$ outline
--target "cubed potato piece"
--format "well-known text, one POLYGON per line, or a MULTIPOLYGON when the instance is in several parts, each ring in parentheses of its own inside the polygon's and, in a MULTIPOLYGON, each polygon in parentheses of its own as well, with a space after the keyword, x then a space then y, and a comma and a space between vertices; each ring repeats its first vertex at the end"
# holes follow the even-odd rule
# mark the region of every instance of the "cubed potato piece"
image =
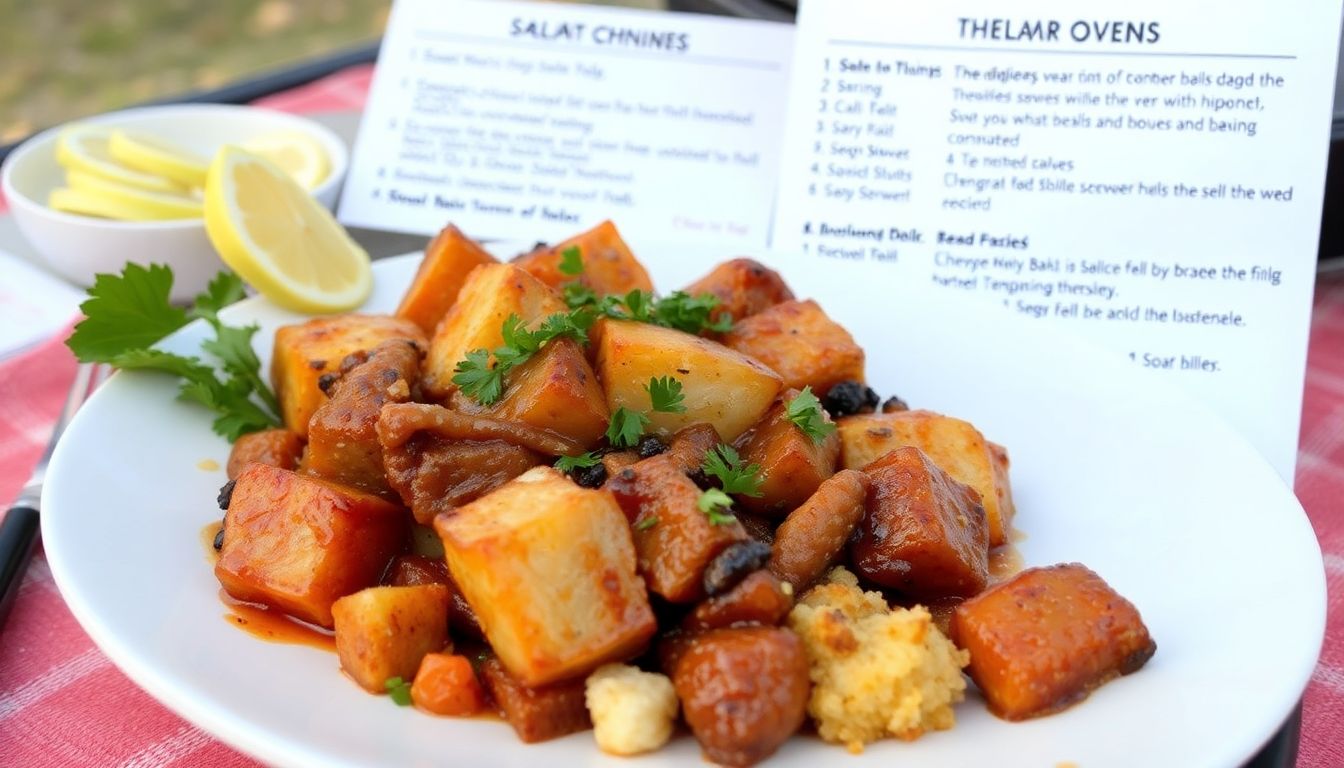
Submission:
POLYGON ((521 422, 562 435, 589 449, 604 437, 609 416, 604 394, 582 348, 572 339, 559 339, 550 342, 530 360, 508 374, 504 392, 496 403, 487 407, 458 391, 453 393, 451 402, 454 409, 467 413, 487 414, 496 418, 521 422))
POLYGON ((863 469, 870 480, 865 513, 849 551, 857 573, 873 582, 918 599, 973 596, 988 584, 988 528, 978 492, 950 477, 917 448, 905 446, 889 453, 863 469))
POLYGON ((328 388, 329 399, 318 408, 309 423, 309 441, 302 463, 304 471, 388 498, 396 498, 385 476, 383 452, 375 429, 383 404, 408 402, 418 388, 422 347, 399 340, 381 343, 370 352, 366 360, 341 373, 340 378, 328 388))
POLYGON ((683 707, 684 717, 708 761, 729 766, 750 766, 770 756, 799 729, 805 717, 810 688, 808 660, 801 641, 791 630, 771 627, 751 627, 713 630, 693 636, 677 660, 671 677, 683 707))
POLYGON ((386 681, 397 676, 408 681, 414 677, 425 655, 443 650, 448 639, 449 590, 439 583, 400 587, 386 586, 368 588, 339 599, 332 605, 336 647, 342 668, 361 686, 373 693, 386 693, 386 681))
MULTIPOLYGON (((455 635, 477 640, 484 639, 475 615, 452 578, 442 554, 436 559, 416 554, 403 554, 394 559, 383 576, 382 583, 386 586, 413 586, 427 584, 441 584, 449 589, 449 630, 455 635)), ((430 530, 441 549, 441 543, 431 529, 425 529, 430 530)))
POLYGON ((739 522, 716 525, 697 506, 701 491, 665 453, 641 461, 623 470, 608 481, 607 486, 631 523, 639 568, 651 591, 674 603, 691 603, 704 598, 703 575, 710 562, 729 545, 749 538, 739 522))
POLYGON ((635 257, 611 221, 605 221, 591 229, 550 248, 539 248, 516 258, 512 263, 528 272, 544 283, 555 288, 576 280, 594 291, 597 295, 618 294, 623 295, 634 289, 650 292, 654 289, 645 269, 635 257), (578 247, 584 270, 580 276, 566 275, 559 270, 563 252, 570 247, 578 247))
POLYGON ((435 520, 452 576, 476 614, 498 658, 523 684, 534 687, 582 676, 606 662, 624 660, 642 651, 657 627, 643 584, 635 569, 635 553, 626 519, 609 492, 580 488, 552 468, 535 468, 491 493, 435 520))
MULTIPOLYGON (((761 495, 756 497, 741 497, 739 502, 746 511, 766 516, 783 517, 804 503, 826 479, 834 475, 840 452, 839 436, 833 431, 818 442, 798 428, 788 417, 787 404, 799 392, 789 389, 754 428, 749 439, 741 449, 743 463, 760 465, 761 495)), ((823 412, 823 418, 829 423, 831 419, 823 412)))
POLYGON ((775 626, 781 622, 793 606, 793 588, 768 571, 760 570, 752 573, 725 593, 707 599, 699 604, 682 622, 682 628, 689 631, 697 631, 751 625, 775 626))
POLYGON ((416 706, 437 715, 452 716, 469 716, 482 710, 486 707, 485 693, 472 667, 470 660, 464 656, 440 653, 429 653, 423 657, 411 688, 411 697, 416 706))
POLYGON ((504 718, 514 729, 520 740, 526 743, 541 742, 589 729, 592 725, 585 700, 585 682, 583 678, 568 680, 541 687, 527 687, 497 659, 492 657, 481 666, 481 674, 487 689, 498 706, 504 718))
POLYGON ((950 629, 953 642, 970 652, 969 674, 986 697, 990 710, 1004 719, 1018 720, 1056 712, 1086 697, 1091 691, 1114 677, 1138 671, 1157 650, 1136 608, 1087 567, 1076 563, 1029 569, 959 605, 952 614, 950 629))
POLYGON ((841 463, 844 468, 860 469, 893 449, 906 446, 918 447, 955 480, 975 488, 979 493, 989 521, 991 547, 1009 543, 1014 506, 1008 481, 1008 454, 998 445, 1001 456, 996 456, 994 448, 973 425, 965 421, 924 410, 900 412, 849 416, 838 421, 841 444, 841 463))
POLYGON ((426 393, 433 398, 444 399, 456 388, 452 381, 454 370, 470 351, 481 349, 494 350, 503 344, 502 327, 510 315, 517 315, 528 328, 534 327, 551 314, 566 311, 566 306, 557 293, 520 268, 510 264, 488 264, 477 267, 468 275, 456 301, 440 323, 429 346, 429 352, 425 362, 423 385, 426 393))
POLYGON ((781 302, 739 322, 723 339, 726 345, 761 362, 781 375, 786 386, 799 389, 809 386, 818 397, 824 397, 833 385, 845 380, 864 381, 864 352, 844 328, 830 319, 814 300, 781 302))
POLYGON ((428 335, 432 335, 440 321, 455 302, 467 276, 475 267, 498 261, 476 242, 464 234, 455 226, 449 224, 427 246, 424 257, 411 284, 396 311, 396 316, 414 322, 428 335))
POLYGON ((604 324, 597 350, 597 371, 605 391, 609 409, 613 412, 619 407, 648 413, 652 430, 667 435, 697 422, 711 423, 724 441, 732 441, 762 416, 782 387, 779 376, 758 362, 711 341, 672 329, 630 321, 609 321, 604 324), (652 412, 647 386, 653 377, 672 376, 682 383, 685 410, 681 413, 652 412))
POLYGON ((527 449, 502 440, 452 440, 429 434, 417 434, 404 443, 383 447, 383 459, 387 478, 391 486, 410 509, 417 524, 430 525, 438 514, 449 512, 492 491, 544 461, 542 456, 527 449))
POLYGON ((332 605, 337 599, 376 584, 391 559, 401 550, 408 535, 408 517, 402 508, 378 498, 331 482, 254 462, 238 477, 224 525, 224 540, 214 572, 227 593, 238 600, 268 605, 303 620, 326 627, 333 626, 332 605))
POLYGON ((316 318, 300 324, 280 327, 276 332, 271 371, 272 384, 280 404, 284 425, 302 438, 307 439, 310 418, 327 397, 318 381, 326 374, 336 375, 347 355, 370 350, 382 342, 394 339, 414 341, 424 348, 427 344, 426 336, 413 322, 389 316, 349 314, 316 318))
POLYGON ((695 297, 707 293, 719 299, 721 311, 714 313, 714 319, 719 320, 726 312, 733 324, 782 302, 794 300, 793 294, 779 273, 750 258, 739 258, 721 263, 709 273, 685 288, 684 292, 695 297))
POLYGON ((226 467, 226 473, 229 480, 235 479, 247 465, 255 461, 275 467, 292 470, 298 468, 304 447, 304 441, 298 434, 288 429, 278 428, 245 434, 239 437, 232 446, 226 467))

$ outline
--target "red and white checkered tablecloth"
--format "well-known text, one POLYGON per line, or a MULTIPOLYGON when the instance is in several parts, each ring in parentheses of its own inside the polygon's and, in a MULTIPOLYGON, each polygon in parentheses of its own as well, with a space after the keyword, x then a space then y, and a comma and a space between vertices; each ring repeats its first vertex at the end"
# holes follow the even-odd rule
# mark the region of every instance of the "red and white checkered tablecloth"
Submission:
MULTIPOLYGON (((94 645, 68 611, 39 552, 28 572, 0 642, 0 765, 79 768, 86 766, 251 766, 257 764, 176 716, 130 682, 94 645)), ((1344 767, 1344 521, 1339 502, 1344 496, 1344 278, 1343 274, 1318 280, 1311 335, 1296 490, 1310 516, 1325 553, 1330 598, 1326 644, 1306 696, 1299 764, 1302 768, 1344 767)), ((0 366, 0 504, 15 496, 41 452, 75 370, 75 362, 58 338, 0 366)), ((363 105, 373 68, 361 65, 309 85, 261 100, 260 105, 298 113, 360 109, 363 105)))

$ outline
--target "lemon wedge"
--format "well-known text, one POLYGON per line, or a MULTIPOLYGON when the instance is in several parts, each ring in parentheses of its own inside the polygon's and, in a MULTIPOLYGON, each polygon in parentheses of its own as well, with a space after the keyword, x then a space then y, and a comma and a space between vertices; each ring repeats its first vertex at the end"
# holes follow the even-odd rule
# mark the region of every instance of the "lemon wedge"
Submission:
POLYGON ((125 167, 112 158, 108 148, 111 130, 94 125, 75 125, 63 130, 58 139, 56 153, 58 163, 68 170, 74 170, 102 177, 120 184, 152 191, 172 193, 185 193, 185 187, 166 178, 125 167))
POLYGON ((107 150, 114 160, 132 169, 166 178, 188 187, 199 187, 204 185, 208 167, 207 161, 199 156, 154 137, 113 129, 108 138, 107 150))
POLYGON ((296 132, 283 132, 259 136, 244 143, 241 148, 267 159, 291 175, 300 185, 309 190, 314 189, 330 175, 330 161, 326 152, 319 142, 307 135, 296 132))
POLYGON ((372 289, 372 273, 368 254, 350 238, 346 230, 287 173, 265 158, 228 145, 218 152, 209 168, 205 186, 204 207, 206 233, 223 260, 246 281, 279 306, 303 312, 336 312, 352 309, 363 303, 372 289))
POLYGON ((67 173, 68 192, 77 193, 57 195, 54 203, 49 196, 49 205, 57 210, 131 221, 143 221, 200 218, 203 212, 201 200, 181 194, 151 191, 111 181, 96 175, 70 169, 67 173), (84 211, 72 210, 71 206, 83 207, 84 211))

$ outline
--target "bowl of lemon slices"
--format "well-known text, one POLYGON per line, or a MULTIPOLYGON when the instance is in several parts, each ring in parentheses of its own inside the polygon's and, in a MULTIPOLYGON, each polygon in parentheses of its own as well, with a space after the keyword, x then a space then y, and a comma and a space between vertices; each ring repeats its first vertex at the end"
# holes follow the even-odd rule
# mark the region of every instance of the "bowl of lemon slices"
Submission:
POLYGON ((168 264, 175 276, 172 300, 187 301, 227 265, 265 293, 284 296, 286 305, 309 311, 358 303, 367 292, 366 256, 330 216, 346 171, 349 153, 342 139, 321 124, 288 114, 253 107, 201 104, 138 108, 94 117, 44 131, 11 153, 0 170, 0 186, 21 233, 53 269, 77 284, 92 286, 97 274, 119 272, 126 262, 168 264), (313 281, 314 270, 333 274, 332 279, 313 281), (314 282, 321 282, 324 290, 312 294, 314 282))

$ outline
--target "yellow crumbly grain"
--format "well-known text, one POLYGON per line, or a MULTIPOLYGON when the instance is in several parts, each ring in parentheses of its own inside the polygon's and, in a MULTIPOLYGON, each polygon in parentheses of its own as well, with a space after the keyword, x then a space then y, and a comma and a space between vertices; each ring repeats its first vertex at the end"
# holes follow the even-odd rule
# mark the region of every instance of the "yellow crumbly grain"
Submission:
POLYGON ((854 575, 841 567, 832 570, 827 581, 806 592, 788 616, 788 626, 802 638, 808 656, 813 687, 807 708, 824 740, 845 745, 852 752, 862 751, 864 744, 889 736, 912 741, 928 730, 947 730, 955 724, 953 705, 963 699, 966 685, 960 670, 970 661, 967 652, 958 649, 937 629, 925 607, 889 609, 879 592, 862 592, 854 575))

